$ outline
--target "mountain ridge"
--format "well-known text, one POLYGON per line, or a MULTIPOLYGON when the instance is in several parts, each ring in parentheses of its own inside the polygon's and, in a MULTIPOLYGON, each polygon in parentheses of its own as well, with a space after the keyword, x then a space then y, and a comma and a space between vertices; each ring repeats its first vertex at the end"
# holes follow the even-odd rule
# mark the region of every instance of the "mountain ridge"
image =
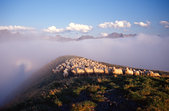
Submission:
POLYGON ((101 36, 95 37, 91 35, 83 35, 77 38, 64 37, 64 36, 59 35, 51 36, 43 35, 37 36, 33 35, 25 36, 23 33, 17 32, 16 33, 8 31, 9 30, 0 30, 0 39, 1 41, 14 40, 36 40, 40 39, 45 40, 49 40, 63 42, 75 41, 79 41, 93 39, 112 39, 121 38, 134 37, 138 34, 128 34, 118 33, 114 32, 109 34, 106 36, 101 36))
POLYGON ((53 36, 55 37, 49 36, 51 37, 45 37, 45 39, 50 40, 54 40, 63 42, 72 41, 79 41, 83 40, 96 39, 112 39, 123 38, 134 37, 138 34, 126 34, 114 32, 112 33, 111 33, 106 36, 100 36, 96 37, 89 35, 83 35, 77 38, 72 38, 64 37, 59 35, 53 36))

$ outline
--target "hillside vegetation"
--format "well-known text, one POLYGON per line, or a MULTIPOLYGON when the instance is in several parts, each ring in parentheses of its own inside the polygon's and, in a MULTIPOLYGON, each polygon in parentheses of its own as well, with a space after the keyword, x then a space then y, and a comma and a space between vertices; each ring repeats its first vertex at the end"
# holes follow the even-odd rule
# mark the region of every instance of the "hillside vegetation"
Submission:
MULTIPOLYGON (((78 58, 75 56, 64 56, 55 60, 43 67, 40 71, 36 72, 37 73, 36 77, 31 77, 31 84, 27 84, 27 87, 23 88, 21 92, 13 101, 1 110, 22 111, 54 111, 58 110, 65 111, 107 111, 111 110, 120 111, 133 111, 137 110, 140 111, 144 110, 149 111, 153 110, 158 111, 169 111, 169 77, 167 77, 168 72, 156 71, 152 71, 161 75, 157 77, 148 76, 144 74, 143 75, 119 74, 107 73, 109 74, 94 73, 94 72, 90 74, 86 73, 73 75, 73 73, 68 72, 68 76, 64 77, 64 70, 55 72, 54 74, 53 70, 59 65, 65 62, 69 59, 74 58, 78 58)), ((121 68, 125 68, 127 67, 114 65, 99 62, 97 63, 105 65, 111 67, 121 68)), ((144 70, 142 69, 134 69, 137 70, 144 70)))

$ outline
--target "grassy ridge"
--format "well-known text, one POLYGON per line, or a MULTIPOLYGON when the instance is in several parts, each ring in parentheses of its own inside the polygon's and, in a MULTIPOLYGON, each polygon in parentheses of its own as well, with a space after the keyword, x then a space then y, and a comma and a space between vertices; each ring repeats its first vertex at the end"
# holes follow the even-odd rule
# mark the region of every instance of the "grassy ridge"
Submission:
MULTIPOLYGON (((51 70, 68 59, 78 56, 62 56, 51 62, 43 67, 37 72, 36 71, 36 76, 34 76, 24 83, 26 83, 18 94, 18 97, 10 104, 6 108, 11 111, 15 110, 34 111, 44 111, 51 110, 49 111, 62 110, 95 110, 101 111, 114 110, 124 111, 145 110, 154 110, 169 111, 169 81, 168 72, 158 71, 152 71, 160 73, 164 77, 160 77, 154 78, 156 77, 136 76, 123 76, 123 75, 115 77, 111 75, 102 75, 94 74, 89 76, 85 75, 86 76, 72 77, 64 78, 62 73, 53 74, 51 70)), ((125 66, 114 65, 101 62, 108 66, 120 67, 124 68, 125 66)))
POLYGON ((42 89, 34 96, 26 99, 24 102, 15 104, 10 110, 19 110, 30 111, 34 110, 34 111, 38 110, 42 111, 51 110, 75 110, 73 111, 82 110, 120 110, 126 111, 129 110, 152 110, 169 111, 169 78, 165 78, 163 77, 159 78, 140 76, 121 76, 115 77, 107 75, 101 76, 84 76, 67 78, 63 80, 57 81, 52 82, 42 89))

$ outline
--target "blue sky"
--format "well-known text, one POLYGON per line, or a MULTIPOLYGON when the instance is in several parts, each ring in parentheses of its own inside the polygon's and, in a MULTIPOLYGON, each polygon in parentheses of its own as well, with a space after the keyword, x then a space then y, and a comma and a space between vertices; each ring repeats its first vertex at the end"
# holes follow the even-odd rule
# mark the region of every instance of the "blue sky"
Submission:
POLYGON ((0 26, 8 26, 10 25, 15 26, 15 25, 19 26, 32 27, 39 31, 46 29, 49 27, 54 26, 58 29, 62 28, 63 29, 62 33, 68 34, 69 32, 74 33, 79 33, 83 32, 75 29, 69 30, 66 29, 70 23, 92 26, 92 29, 82 34, 86 34, 97 35, 97 36, 101 33, 121 32, 122 33, 145 33, 152 34, 169 35, 169 30, 168 26, 169 22, 169 0, 0 0, 0 26), (113 25, 109 27, 103 28, 99 27, 99 24, 103 24, 104 22, 115 23, 115 21, 127 21, 132 25, 129 27, 120 27, 113 25), (140 26, 140 21, 146 24, 149 22, 148 26, 140 26), (160 21, 166 21, 162 24, 160 24, 160 21), (139 23, 137 24, 133 22, 139 23))

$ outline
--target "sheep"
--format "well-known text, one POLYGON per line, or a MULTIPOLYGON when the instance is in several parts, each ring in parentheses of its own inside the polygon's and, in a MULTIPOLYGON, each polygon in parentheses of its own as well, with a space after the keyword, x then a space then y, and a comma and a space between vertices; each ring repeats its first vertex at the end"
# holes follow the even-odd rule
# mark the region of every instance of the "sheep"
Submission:
POLYGON ((77 68, 77 73, 80 74, 82 74, 86 72, 82 69, 77 68))
POLYGON ((66 77, 68 77, 69 73, 68 74, 68 69, 65 69, 63 72, 63 76, 66 77))
POLYGON ((161 75, 159 73, 155 73, 152 71, 148 71, 146 72, 148 76, 155 77, 159 77, 161 75))
POLYGON ((71 63, 68 61, 66 61, 65 64, 68 65, 71 63))
POLYGON ((66 63, 62 63, 62 66, 65 67, 66 67, 66 63))
POLYGON ((67 64, 66 69, 70 70, 72 68, 68 65, 67 64))
POLYGON ((139 75, 144 75, 144 72, 140 70, 137 71, 139 71, 139 75))
POLYGON ((135 73, 132 75, 140 75, 140 71, 132 71, 135 73))
POLYGON ((72 69, 78 67, 78 64, 74 64, 72 67, 72 69))
POLYGON ((103 74, 104 74, 104 70, 103 69, 99 69, 99 72, 103 74))
POLYGON ((154 73, 154 75, 152 76, 156 77, 160 77, 160 74, 158 73, 154 73))
POLYGON ((61 65, 60 65, 56 67, 56 69, 61 70, 63 70, 65 68, 61 65))
POLYGON ((133 75, 133 73, 132 69, 130 69, 127 67, 125 71, 125 74, 129 75, 133 75))
POLYGON ((75 69, 72 69, 71 71, 75 76, 77 73, 75 69))
POLYGON ((85 72, 89 74, 93 73, 93 69, 89 68, 85 68, 85 72))
POLYGON ((103 75, 104 71, 103 69, 97 69, 95 66, 94 69, 94 73, 102 73, 103 75))
POLYGON ((117 74, 123 74, 124 71, 124 74, 133 75, 144 75, 156 77, 159 77, 160 75, 159 73, 155 73, 151 71, 141 70, 130 69, 127 67, 126 69, 122 70, 122 68, 117 69, 114 67, 108 67, 108 66, 98 62, 90 60, 91 59, 79 58, 71 58, 73 59, 69 59, 59 65, 54 69, 52 69, 53 74, 54 73, 61 72, 63 71, 63 76, 66 77, 69 75, 69 72, 73 73, 74 75, 78 74, 82 74, 86 73, 89 74, 94 73, 107 74, 111 74, 111 73, 119 75, 117 74))
POLYGON ((57 73, 59 71, 56 69, 52 69, 53 74, 54 73, 57 73))
POLYGON ((123 74, 123 73, 122 69, 117 69, 114 67, 113 66, 112 73, 115 74, 120 74, 118 75, 122 74, 123 74))
POLYGON ((105 74, 109 74, 109 69, 108 68, 104 68, 104 72, 105 74))

